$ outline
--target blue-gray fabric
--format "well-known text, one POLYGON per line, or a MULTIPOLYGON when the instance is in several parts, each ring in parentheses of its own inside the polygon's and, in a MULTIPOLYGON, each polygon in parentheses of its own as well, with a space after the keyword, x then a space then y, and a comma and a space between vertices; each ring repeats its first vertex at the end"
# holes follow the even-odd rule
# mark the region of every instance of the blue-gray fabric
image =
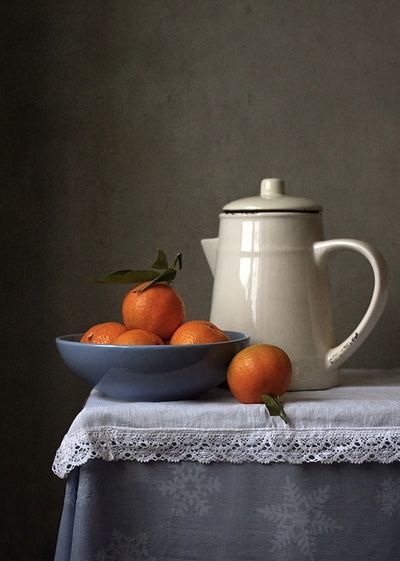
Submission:
POLYGON ((351 464, 268 464, 248 463, 237 465, 226 463, 201 464, 194 462, 151 462, 144 464, 133 461, 105 462, 101 460, 92 460, 73 471, 68 477, 55 561, 337 561, 341 559, 352 561, 399 561, 400 554, 400 466, 398 462, 386 465, 377 463, 351 464))

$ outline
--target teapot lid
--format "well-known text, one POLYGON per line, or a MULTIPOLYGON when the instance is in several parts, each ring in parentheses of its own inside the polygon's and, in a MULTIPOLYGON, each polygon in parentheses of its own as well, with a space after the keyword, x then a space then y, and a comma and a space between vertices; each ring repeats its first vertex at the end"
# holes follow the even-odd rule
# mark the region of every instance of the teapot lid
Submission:
POLYGON ((303 198, 285 195, 285 185, 283 180, 279 178, 266 178, 261 181, 260 195, 240 199, 230 202, 223 207, 223 211, 228 213, 237 212, 277 212, 281 211, 288 212, 318 212, 322 210, 322 207, 312 200, 303 198))

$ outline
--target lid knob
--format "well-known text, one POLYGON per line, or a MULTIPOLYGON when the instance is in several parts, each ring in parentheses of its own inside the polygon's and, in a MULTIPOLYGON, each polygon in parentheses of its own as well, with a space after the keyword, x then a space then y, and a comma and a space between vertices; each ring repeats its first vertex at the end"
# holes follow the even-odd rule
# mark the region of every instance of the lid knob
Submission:
POLYGON ((268 199, 277 197, 285 195, 285 185, 283 180, 279 178, 266 178, 261 181, 261 185, 260 194, 262 198, 268 199))

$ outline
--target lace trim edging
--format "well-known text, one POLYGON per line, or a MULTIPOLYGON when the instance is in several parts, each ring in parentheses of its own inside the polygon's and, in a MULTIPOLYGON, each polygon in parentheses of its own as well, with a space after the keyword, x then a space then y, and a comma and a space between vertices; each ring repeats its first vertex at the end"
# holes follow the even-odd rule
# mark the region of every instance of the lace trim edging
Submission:
POLYGON ((273 430, 265 431, 265 429, 220 431, 206 430, 173 430, 131 429, 111 427, 102 427, 94 429, 87 429, 65 436, 56 454, 52 468, 54 473, 61 478, 65 478, 74 468, 85 464, 88 460, 98 458, 106 461, 133 460, 141 462, 160 461, 176 462, 183 461, 193 461, 201 463, 223 462, 236 464, 251 462, 266 464, 274 462, 284 462, 292 464, 311 463, 317 462, 327 464, 338 462, 347 462, 357 464, 368 462, 390 463, 400 460, 400 428, 321 429, 317 430, 305 429, 273 430))

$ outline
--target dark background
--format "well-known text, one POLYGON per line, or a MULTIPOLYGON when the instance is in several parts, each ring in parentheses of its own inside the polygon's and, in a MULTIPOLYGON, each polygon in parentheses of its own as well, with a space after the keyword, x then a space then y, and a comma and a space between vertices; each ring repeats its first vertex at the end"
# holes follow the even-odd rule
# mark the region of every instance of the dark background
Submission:
MULTIPOLYGON (((366 240, 381 248, 391 270, 391 294, 383 317, 365 344, 346 364, 353 367, 399 367, 399 272, 400 10, 398 1, 171 0, 3 2, 1 5, 1 121, 2 329, 3 446, 1 479, 4 489, 1 558, 11 561, 47 561, 52 559, 65 484, 50 472, 57 446, 88 395, 88 387, 68 372, 55 352, 55 336, 84 330, 93 323, 120 319, 119 305, 124 288, 96 285, 89 280, 117 269, 150 266, 159 246, 172 257, 182 250, 185 265, 175 285, 186 301, 189 318, 208 318, 213 281, 200 247, 200 239, 217 235, 219 210, 228 201, 257 193, 262 177, 284 177, 289 193, 312 198, 323 204, 326 237, 352 237, 366 240)), ((372 287, 372 272, 360 256, 345 253, 333 259, 331 269, 338 340, 349 334, 367 307, 372 287)))

